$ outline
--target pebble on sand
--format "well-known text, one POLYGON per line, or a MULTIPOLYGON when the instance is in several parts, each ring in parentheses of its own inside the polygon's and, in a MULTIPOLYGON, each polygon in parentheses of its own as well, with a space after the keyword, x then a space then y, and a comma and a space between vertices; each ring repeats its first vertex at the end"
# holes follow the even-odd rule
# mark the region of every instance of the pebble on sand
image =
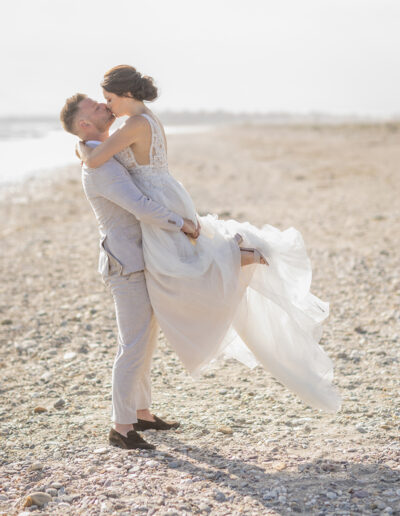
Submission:
POLYGON ((29 507, 33 505, 36 505, 40 507, 46 504, 47 503, 51 500, 51 496, 48 494, 44 492, 35 492, 28 495, 26 499, 23 507, 29 507))
POLYGON ((43 464, 39 462, 35 462, 28 467, 28 471, 38 471, 43 469, 43 464))
POLYGON ((225 434, 229 435, 233 434, 233 431, 231 427, 223 425, 222 425, 217 428, 217 431, 222 433, 225 434))
POLYGON ((41 406, 38 406, 34 408, 34 413, 40 413, 47 412, 47 409, 46 408, 41 406))
POLYGON ((108 448, 102 447, 100 448, 98 448, 93 451, 93 453, 98 454, 104 454, 108 452, 109 451, 108 448))
POLYGON ((77 354, 75 353, 77 352, 70 351, 65 353, 64 354, 63 356, 64 360, 71 360, 75 358, 77 354))

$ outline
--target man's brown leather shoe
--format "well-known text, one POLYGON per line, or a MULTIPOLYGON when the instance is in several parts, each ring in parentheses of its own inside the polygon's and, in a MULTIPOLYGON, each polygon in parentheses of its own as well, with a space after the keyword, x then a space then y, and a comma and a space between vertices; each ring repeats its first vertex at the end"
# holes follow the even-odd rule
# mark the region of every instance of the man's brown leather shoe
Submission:
POLYGON ((180 426, 180 422, 173 421, 169 423, 164 421, 155 415, 153 414, 155 421, 150 421, 139 419, 137 423, 133 423, 133 426, 136 431, 142 431, 150 429, 161 430, 168 430, 177 428, 180 426))
POLYGON ((118 432, 112 427, 109 434, 109 445, 116 446, 125 449, 138 449, 136 448, 145 449, 155 449, 155 446, 145 441, 135 430, 131 430, 127 432, 127 438, 118 432))

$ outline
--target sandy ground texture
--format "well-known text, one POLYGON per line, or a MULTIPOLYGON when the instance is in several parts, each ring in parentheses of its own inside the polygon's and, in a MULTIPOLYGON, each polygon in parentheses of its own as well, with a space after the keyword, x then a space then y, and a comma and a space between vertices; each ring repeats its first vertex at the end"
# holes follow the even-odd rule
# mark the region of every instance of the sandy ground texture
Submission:
POLYGON ((400 272, 399 253, 400 193, 400 125, 307 126, 241 126, 220 128, 208 134, 171 136, 168 140, 171 170, 193 195, 200 214, 211 212, 260 225, 267 223, 282 229, 293 226, 302 231, 313 265, 313 293, 331 303, 331 314, 321 343, 335 362, 335 380, 343 396, 343 409, 336 415, 321 413, 304 405, 259 367, 252 370, 231 359, 217 366, 196 382, 186 373, 161 334, 153 365, 153 412, 159 416, 182 421, 179 430, 167 432, 146 431, 143 436, 158 447, 155 451, 125 451, 108 446, 107 437, 110 426, 111 372, 116 346, 116 329, 112 299, 97 272, 98 235, 95 219, 83 194, 78 165, 2 194, 0 213, 1 258, 0 341, 1 406, 0 411, 0 514, 98 515, 271 514, 400 514, 399 415, 399 308, 400 272), (23 508, 29 494, 45 492, 34 506, 23 508))

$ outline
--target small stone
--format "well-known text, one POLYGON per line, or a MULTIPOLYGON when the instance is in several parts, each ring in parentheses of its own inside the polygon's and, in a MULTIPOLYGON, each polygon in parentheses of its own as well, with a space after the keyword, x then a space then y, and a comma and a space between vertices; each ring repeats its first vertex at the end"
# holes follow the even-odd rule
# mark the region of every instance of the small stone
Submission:
POLYGON ((271 500, 277 497, 277 493, 274 491, 268 491, 263 494, 263 500, 271 500))
POLYGON ((57 489, 50 487, 51 488, 47 488, 46 491, 50 496, 54 497, 58 496, 58 492, 57 489))
POLYGON ((75 353, 77 352, 70 351, 65 353, 64 354, 63 356, 64 360, 71 360, 75 358, 77 354, 75 353))
POLYGON ((63 487, 63 486, 64 485, 59 482, 53 482, 51 485, 52 488, 59 489, 63 487))
POLYGON ((233 431, 231 427, 223 425, 222 425, 217 428, 217 431, 227 435, 229 435, 233 434, 233 431))
POLYGON ((43 468, 43 464, 39 462, 35 462, 28 467, 28 471, 35 471, 42 470, 43 468))
POLYGON ((356 428, 357 431, 364 434, 367 433, 367 429, 361 425, 357 425, 356 428))
POLYGON ((203 503, 200 503, 198 506, 199 510, 202 511, 207 511, 207 513, 210 509, 210 508, 207 504, 203 503))
POLYGON ((10 325, 12 324, 12 320, 10 319, 6 319, 2 320, 1 324, 4 325, 10 325))
POLYGON ((40 413, 47 412, 47 409, 44 407, 40 406, 36 406, 34 409, 34 413, 40 413))
POLYGON ((366 491, 364 490, 354 491, 354 496, 358 498, 364 498, 369 496, 369 493, 366 491))
POLYGON ((367 330, 360 326, 358 326, 354 328, 354 331, 357 333, 362 334, 366 334, 367 332, 367 330))
POLYGON ((39 507, 41 507, 50 501, 51 501, 51 497, 48 493, 42 492, 34 492, 27 496, 23 507, 29 507, 35 505, 39 507))
POLYGON ((172 461, 168 463, 168 466, 171 468, 178 468, 180 466, 180 462, 176 461, 172 461))
POLYGON ((332 500, 337 498, 337 494, 334 492, 330 491, 329 490, 326 494, 327 497, 332 500))
POLYGON ((70 495, 65 494, 62 496, 62 500, 63 502, 72 503, 77 497, 78 499, 80 495, 78 494, 74 494, 70 495))
POLYGON ((177 492, 175 488, 173 486, 169 485, 166 488, 167 492, 171 493, 172 494, 176 494, 177 492))
POLYGON ((214 499, 219 502, 222 502, 226 501, 226 497, 224 493, 220 491, 218 491, 214 493, 214 499))
POLYGON ((339 464, 331 463, 326 463, 321 466, 321 468, 323 471, 334 472, 339 470, 341 468, 337 465, 339 464))
POLYGON ((95 449, 93 452, 93 453, 98 454, 104 454, 108 452, 109 451, 108 448, 103 447, 101 448, 95 449))
POLYGON ((280 462, 275 465, 275 469, 278 471, 281 471, 287 468, 287 466, 284 462, 280 462))
POLYGON ((155 467, 159 466, 159 462, 154 460, 150 460, 145 462, 146 466, 151 467, 155 467))
POLYGON ((61 398, 60 399, 56 401, 53 405, 54 408, 62 408, 65 404, 65 400, 61 398))
POLYGON ((60 502, 57 506, 57 508, 61 508, 61 509, 63 508, 68 509, 70 508, 70 504, 66 502, 62 501, 64 502, 60 502))

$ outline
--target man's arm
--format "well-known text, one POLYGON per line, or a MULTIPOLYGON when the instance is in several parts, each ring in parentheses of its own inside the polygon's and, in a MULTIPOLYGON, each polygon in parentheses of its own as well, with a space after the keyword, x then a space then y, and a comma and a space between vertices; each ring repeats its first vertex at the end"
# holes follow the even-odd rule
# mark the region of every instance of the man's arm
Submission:
POLYGON ((184 219, 179 215, 173 212, 144 195, 136 186, 123 166, 113 158, 103 165, 92 171, 87 171, 87 178, 97 193, 126 210, 133 214, 141 221, 172 231, 179 231, 184 228, 184 219))

